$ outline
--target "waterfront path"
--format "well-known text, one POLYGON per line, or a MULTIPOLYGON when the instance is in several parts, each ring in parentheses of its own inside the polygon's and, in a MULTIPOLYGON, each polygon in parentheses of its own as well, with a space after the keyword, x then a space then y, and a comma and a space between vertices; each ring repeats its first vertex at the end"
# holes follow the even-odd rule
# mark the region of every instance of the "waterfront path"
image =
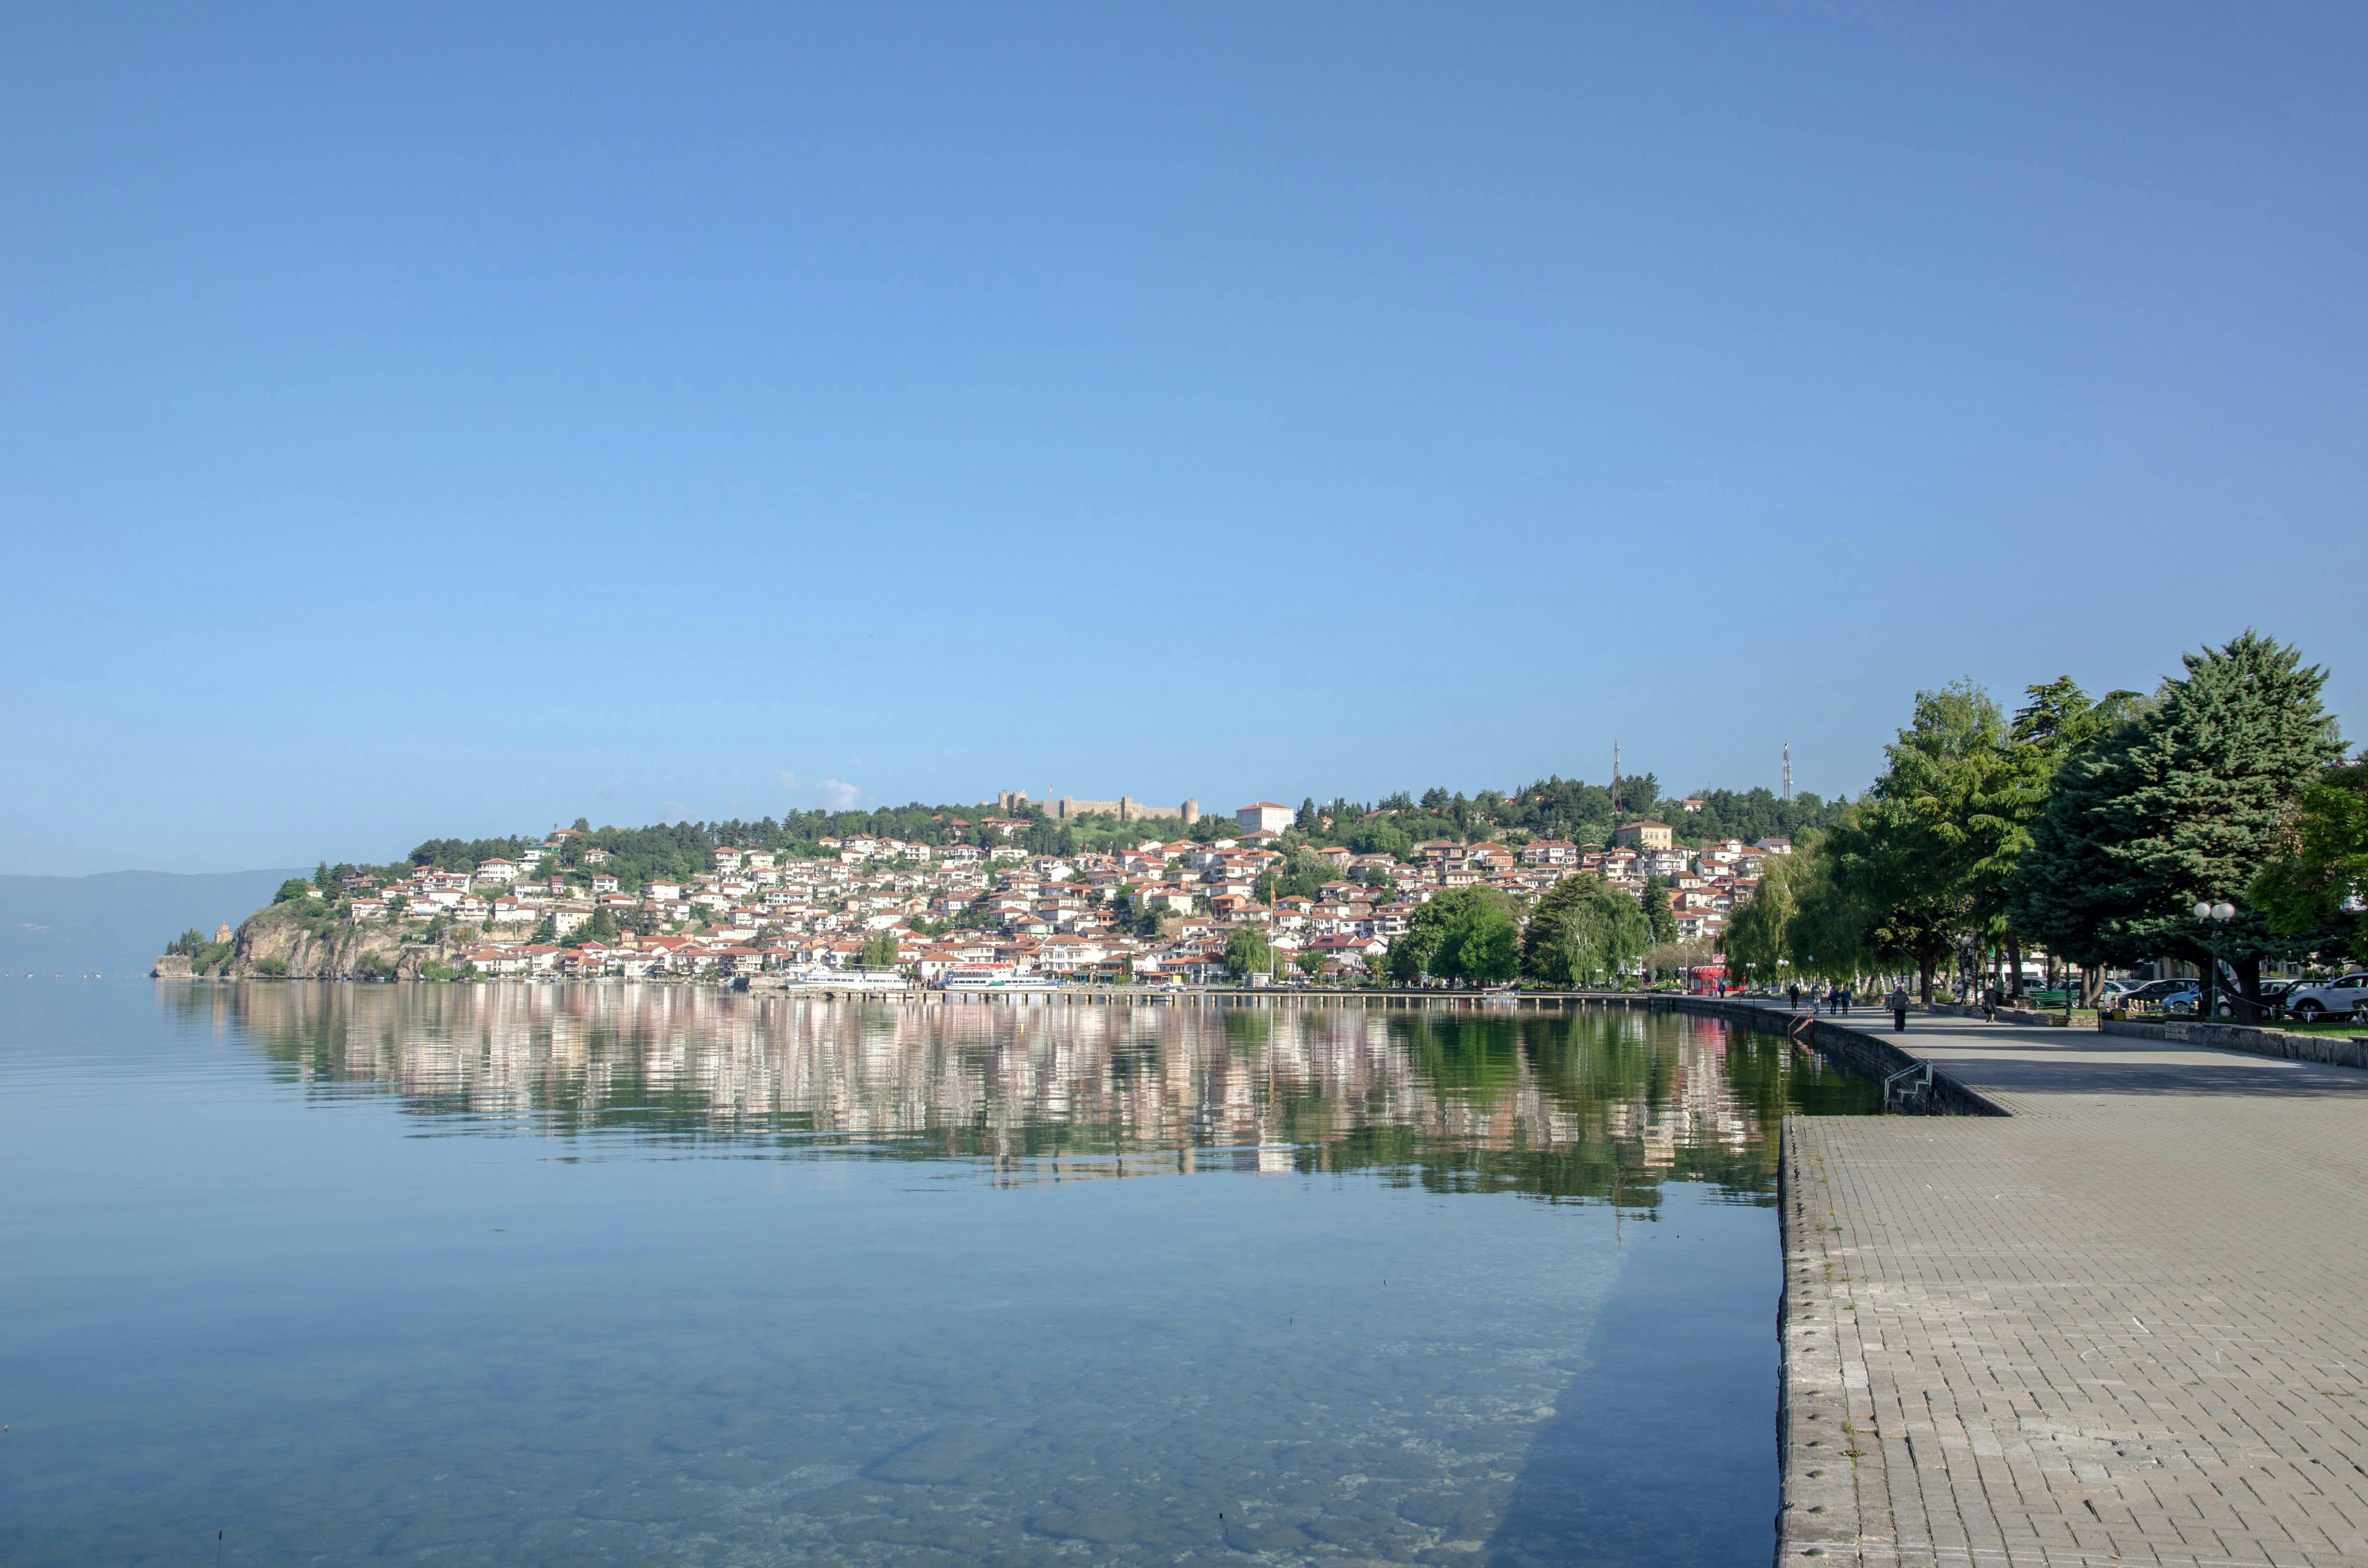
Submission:
POLYGON ((2231 1568, 2368 1562, 2368 1072, 2081 1031, 1917 1017, 1904 1036, 1872 1017, 1855 1020, 1993 1100, 2009 1117, 1794 1118, 1785 1127, 1785 1473, 1779 1562, 1941 1565, 2168 1563, 2231 1568))

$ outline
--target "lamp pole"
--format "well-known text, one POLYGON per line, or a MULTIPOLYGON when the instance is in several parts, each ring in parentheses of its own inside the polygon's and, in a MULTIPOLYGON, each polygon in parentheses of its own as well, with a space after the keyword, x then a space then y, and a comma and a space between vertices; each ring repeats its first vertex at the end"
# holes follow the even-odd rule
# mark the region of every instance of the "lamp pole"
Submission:
POLYGON ((2226 925, 2237 914, 2232 904, 2225 902, 2212 903, 2200 901, 2193 906, 2192 913, 2209 929, 2211 960, 2202 991, 2199 1011, 2201 1017, 2207 1022, 2216 1016, 2217 973, 2221 934, 2226 925))

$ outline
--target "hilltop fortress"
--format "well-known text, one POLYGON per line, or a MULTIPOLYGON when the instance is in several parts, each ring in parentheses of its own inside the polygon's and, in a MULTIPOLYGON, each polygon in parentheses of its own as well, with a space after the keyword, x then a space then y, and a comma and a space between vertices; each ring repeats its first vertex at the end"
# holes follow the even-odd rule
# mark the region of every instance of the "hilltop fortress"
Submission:
MULTIPOLYGON (((1188 799, 1175 807, 1148 805, 1123 795, 1116 800, 1088 800, 1065 796, 1042 801, 1042 809, 1050 820, 1071 820, 1088 814, 1109 815, 1121 822, 1178 818, 1189 826, 1201 820, 1196 800, 1188 799)), ((1018 814, 1031 802, 1026 791, 1002 791, 996 798, 997 808, 1007 816, 1018 814)))

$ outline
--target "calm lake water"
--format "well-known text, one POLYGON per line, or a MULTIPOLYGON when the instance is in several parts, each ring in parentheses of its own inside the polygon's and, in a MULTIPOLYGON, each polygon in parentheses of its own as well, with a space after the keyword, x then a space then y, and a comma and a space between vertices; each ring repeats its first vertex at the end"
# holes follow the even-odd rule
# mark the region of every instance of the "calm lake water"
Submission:
POLYGON ((1391 1012, 841 1006, 649 986, 165 987, 16 979, 0 990, 1 1564, 261 1563, 1765 1563, 1772 1547, 1778 1244, 1772 1203, 1779 1118, 1875 1109, 1873 1086, 1713 1021, 1615 1012, 1446 1019, 1391 1012))

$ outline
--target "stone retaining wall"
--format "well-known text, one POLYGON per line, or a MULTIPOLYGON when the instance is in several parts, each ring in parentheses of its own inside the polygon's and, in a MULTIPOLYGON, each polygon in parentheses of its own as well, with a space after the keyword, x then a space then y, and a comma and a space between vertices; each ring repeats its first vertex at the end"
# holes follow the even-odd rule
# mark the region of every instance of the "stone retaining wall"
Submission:
MULTIPOLYGON (((1847 1027, 1825 1017, 1755 1006, 1748 1003, 1690 996, 1668 999, 1675 1009, 1736 1021, 1766 1032, 1793 1033, 1821 1054, 1861 1074, 1882 1080, 1925 1063, 1889 1038, 1847 1027)), ((2003 1116, 2009 1114, 2002 1107, 1937 1070, 1931 1074, 1931 1108, 1938 1114, 2003 1116)))
POLYGON ((2104 1019, 2099 1025, 2100 1031, 2242 1051, 2289 1060, 2306 1061, 2354 1068, 2368 1068, 2368 1035, 2346 1039, 2221 1023, 2104 1019))
MULTIPOLYGON (((2062 1012, 2000 1006, 1995 1012, 1996 1018, 2009 1023, 2032 1027, 2086 1027, 2076 1024, 2062 1012)), ((1934 1003, 1930 1011, 1948 1016, 1969 1018, 1983 1018, 1986 1015, 1978 1005, 1934 1003)))

